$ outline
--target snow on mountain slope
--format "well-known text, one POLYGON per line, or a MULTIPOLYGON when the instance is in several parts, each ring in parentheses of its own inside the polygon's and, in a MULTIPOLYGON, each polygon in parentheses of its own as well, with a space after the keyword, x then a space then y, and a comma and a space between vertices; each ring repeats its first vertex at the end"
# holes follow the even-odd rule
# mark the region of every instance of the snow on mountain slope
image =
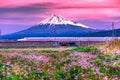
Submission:
POLYGON ((66 24, 78 26, 85 28, 89 28, 89 27, 83 24, 79 23, 75 23, 61 16, 59 16, 55 14, 52 15, 48 18, 37 24, 39 24, 46 25, 44 24, 57 25, 61 24, 64 25, 68 25, 66 24))
POLYGON ((27 37, 56 37, 54 36, 59 37, 79 37, 83 36, 84 38, 84 36, 95 32, 99 32, 101 30, 94 29, 89 27, 82 24, 73 22, 65 18, 54 14, 55 15, 53 15, 39 23, 27 29, 14 33, 6 35, 1 36, 0 39, 19 39, 27 37))

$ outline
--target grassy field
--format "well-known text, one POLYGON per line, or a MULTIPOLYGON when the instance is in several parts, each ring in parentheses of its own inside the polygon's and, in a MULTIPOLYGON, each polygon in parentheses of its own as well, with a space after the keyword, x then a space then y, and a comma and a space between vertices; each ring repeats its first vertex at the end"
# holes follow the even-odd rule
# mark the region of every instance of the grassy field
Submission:
POLYGON ((105 44, 99 45, 98 48, 105 54, 109 54, 120 53, 120 40, 116 39, 115 40, 109 41, 105 44))
POLYGON ((109 54, 103 54, 98 48, 91 46, 93 47, 79 47, 65 48, 67 47, 57 48, 39 49, 0 49, 0 80, 120 80, 120 55, 119 53, 109 54))

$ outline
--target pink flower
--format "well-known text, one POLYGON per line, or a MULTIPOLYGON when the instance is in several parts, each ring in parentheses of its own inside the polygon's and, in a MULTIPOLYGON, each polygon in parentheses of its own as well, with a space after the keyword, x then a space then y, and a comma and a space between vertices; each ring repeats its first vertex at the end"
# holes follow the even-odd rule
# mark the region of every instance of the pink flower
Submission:
POLYGON ((13 70, 13 72, 19 72, 19 70, 13 70))
POLYGON ((104 65, 108 65, 108 62, 104 61, 103 62, 104 65))
POLYGON ((109 80, 107 76, 106 76, 102 79, 105 80, 109 80))
POLYGON ((72 60, 71 65, 77 65, 77 62, 73 61, 72 60))
POLYGON ((116 78, 112 78, 111 80, 116 80, 116 78))
POLYGON ((7 62, 6 65, 10 65, 10 62, 7 62))
POLYGON ((50 80, 53 80, 51 77, 50 80))
POLYGON ((10 76, 10 72, 7 72, 7 76, 10 76))
POLYGON ((112 62, 111 61, 110 66, 114 68, 116 64, 116 62, 112 62))

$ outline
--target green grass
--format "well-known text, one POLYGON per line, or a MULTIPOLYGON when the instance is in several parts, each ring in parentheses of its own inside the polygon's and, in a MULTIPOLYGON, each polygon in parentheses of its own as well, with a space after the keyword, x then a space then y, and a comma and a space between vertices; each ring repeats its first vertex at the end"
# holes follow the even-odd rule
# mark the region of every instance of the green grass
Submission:
POLYGON ((34 52, 38 52, 41 53, 39 52, 46 53, 56 52, 60 52, 57 50, 48 50, 44 49, 42 50, 34 50, 34 52))
POLYGON ((98 51, 96 47, 92 46, 87 46, 89 47, 77 47, 72 49, 73 51, 84 52, 96 53, 98 51))

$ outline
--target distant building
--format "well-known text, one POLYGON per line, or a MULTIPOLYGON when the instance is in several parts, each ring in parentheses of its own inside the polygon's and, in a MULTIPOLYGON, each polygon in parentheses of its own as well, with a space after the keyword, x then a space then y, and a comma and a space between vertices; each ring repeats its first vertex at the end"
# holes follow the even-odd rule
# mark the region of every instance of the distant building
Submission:
POLYGON ((104 37, 106 38, 100 37, 88 37, 90 38, 86 37, 55 37, 57 38, 53 37, 29 37, 27 38, 19 39, 16 41, 0 41, 0 48, 45 48, 54 47, 69 46, 69 47, 74 46, 84 46, 96 44, 103 43, 109 40, 111 40, 111 38, 104 37))
MULTIPOLYGON (((54 41, 65 42, 69 42, 72 41, 70 42, 74 41, 72 42, 77 41, 108 41, 114 39, 111 37, 27 37, 25 38, 16 40, 19 41, 54 41)), ((115 37, 118 38, 120 37, 115 37)))

